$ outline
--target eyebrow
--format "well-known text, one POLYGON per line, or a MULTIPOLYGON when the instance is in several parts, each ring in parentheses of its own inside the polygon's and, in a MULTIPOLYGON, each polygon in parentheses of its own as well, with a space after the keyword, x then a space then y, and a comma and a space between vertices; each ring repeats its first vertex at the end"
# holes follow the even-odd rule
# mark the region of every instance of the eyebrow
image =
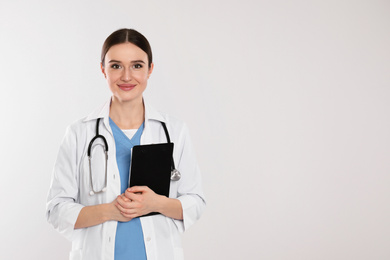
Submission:
MULTIPOLYGON (((141 63, 145 64, 146 63, 142 60, 133 60, 135 61, 131 61, 131 63, 141 63)), ((107 63, 121 63, 121 61, 115 60, 111 60, 107 63)))
POLYGON ((144 64, 146 63, 142 60, 135 60, 130 62, 135 63, 144 63, 144 64))

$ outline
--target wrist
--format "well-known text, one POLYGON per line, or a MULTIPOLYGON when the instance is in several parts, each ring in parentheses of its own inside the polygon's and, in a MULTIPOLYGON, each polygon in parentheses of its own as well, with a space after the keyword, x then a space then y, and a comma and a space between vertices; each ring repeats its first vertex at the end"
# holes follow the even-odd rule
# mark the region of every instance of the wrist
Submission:
POLYGON ((162 195, 158 195, 157 199, 156 200, 156 207, 155 212, 158 212, 162 214, 164 213, 164 209, 167 201, 168 199, 167 197, 162 195))
POLYGON ((181 220, 183 219, 183 215, 181 202, 177 199, 170 198, 163 196, 161 196, 158 201, 158 212, 166 216, 174 219, 181 220))
POLYGON ((109 203, 105 204, 101 204, 102 208, 101 212, 102 214, 102 218, 104 222, 112 220, 114 220, 114 215, 113 213, 116 208, 114 204, 112 203, 109 203))

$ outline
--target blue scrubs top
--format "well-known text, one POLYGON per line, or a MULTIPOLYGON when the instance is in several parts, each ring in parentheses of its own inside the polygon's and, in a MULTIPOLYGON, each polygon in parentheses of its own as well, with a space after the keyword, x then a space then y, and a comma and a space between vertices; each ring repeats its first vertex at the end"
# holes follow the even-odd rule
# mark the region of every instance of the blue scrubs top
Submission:
MULTIPOLYGON (((115 260, 147 260, 142 227, 139 218, 135 218, 127 222, 118 222, 115 243, 115 260)), ((116 159, 120 175, 121 187, 121 193, 124 193, 129 186, 131 151, 132 147, 140 144, 140 138, 144 128, 144 122, 130 140, 117 125, 110 118, 109 121, 114 136, 116 148, 116 159)))

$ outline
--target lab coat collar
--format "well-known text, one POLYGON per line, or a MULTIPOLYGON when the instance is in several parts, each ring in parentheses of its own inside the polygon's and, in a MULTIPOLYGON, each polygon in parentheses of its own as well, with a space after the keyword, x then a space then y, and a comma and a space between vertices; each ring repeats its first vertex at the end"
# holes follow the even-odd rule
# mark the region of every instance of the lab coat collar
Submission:
MULTIPOLYGON (((100 118, 103 118, 105 124, 109 126, 109 114, 111 101, 111 97, 104 105, 94 111, 86 117, 83 121, 85 122, 93 120, 100 118)), ((162 114, 159 112, 146 102, 144 97, 143 96, 143 101, 145 109, 145 121, 154 120, 156 120, 162 122, 166 122, 166 121, 162 114)))

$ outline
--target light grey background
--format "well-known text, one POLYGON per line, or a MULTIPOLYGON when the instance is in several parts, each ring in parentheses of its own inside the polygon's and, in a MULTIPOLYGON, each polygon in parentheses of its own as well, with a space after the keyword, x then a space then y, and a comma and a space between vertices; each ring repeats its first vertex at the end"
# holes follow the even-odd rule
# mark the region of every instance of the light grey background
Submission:
POLYGON ((390 29, 389 1, 371 0, 290 1, 286 0, 196 1, 35 1, 1 0, 0 5, 1 140, 0 223, 0 259, 67 259, 71 245, 47 224, 45 218, 45 203, 52 169, 66 126, 89 113, 109 98, 110 94, 99 68, 100 49, 104 40, 112 31, 124 27, 136 28, 150 40, 154 52, 155 68, 145 95, 158 108, 185 120, 189 126, 202 172, 208 207, 201 220, 183 236, 186 259, 297 259, 390 259, 390 198, 389 194, 390 118, 390 29))

